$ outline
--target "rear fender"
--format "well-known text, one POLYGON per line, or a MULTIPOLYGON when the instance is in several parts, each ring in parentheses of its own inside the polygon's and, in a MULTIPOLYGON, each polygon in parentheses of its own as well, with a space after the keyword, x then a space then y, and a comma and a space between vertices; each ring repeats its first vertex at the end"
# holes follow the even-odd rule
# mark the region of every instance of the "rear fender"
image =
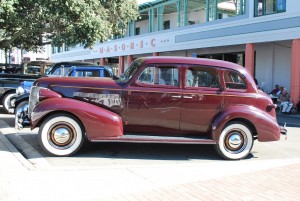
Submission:
POLYGON ((221 133, 224 127, 227 123, 231 121, 238 120, 243 122, 249 124, 257 135, 259 141, 263 142, 266 141, 276 141, 280 139, 280 128, 275 118, 268 113, 251 106, 243 105, 235 106, 227 108, 218 115, 216 117, 211 125, 212 137, 217 142, 221 133))
POLYGON ((50 98, 52 99, 47 99, 41 102, 36 106, 31 114, 31 118, 30 121, 31 125, 31 129, 33 129, 42 123, 43 120, 51 114, 58 112, 67 112, 77 117, 82 123, 85 129, 88 140, 93 140, 102 137, 115 137, 123 135, 123 128, 122 121, 121 117, 109 111, 91 104, 84 102, 72 99, 64 98, 50 98))

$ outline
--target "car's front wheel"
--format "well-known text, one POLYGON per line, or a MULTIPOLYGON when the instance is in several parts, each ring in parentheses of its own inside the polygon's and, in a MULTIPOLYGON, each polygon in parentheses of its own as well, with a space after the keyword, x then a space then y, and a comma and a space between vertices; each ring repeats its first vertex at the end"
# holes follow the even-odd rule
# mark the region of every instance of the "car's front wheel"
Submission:
POLYGON ((6 113, 13 113, 13 110, 10 110, 11 106, 11 98, 12 98, 16 95, 13 93, 9 93, 7 94, 3 97, 2 103, 3 107, 3 109, 4 109, 6 113))
POLYGON ((54 114, 45 119, 42 124, 39 130, 39 140, 42 147, 45 151, 53 155, 58 156, 68 156, 72 155, 78 151, 82 145, 84 141, 84 129, 80 121, 70 115, 66 114, 54 114))
POLYGON ((218 141, 215 147, 219 155, 225 159, 236 160, 242 159, 248 156, 253 146, 254 141, 253 139, 252 130, 246 125, 240 122, 232 122, 228 124, 227 124, 222 131, 218 141))

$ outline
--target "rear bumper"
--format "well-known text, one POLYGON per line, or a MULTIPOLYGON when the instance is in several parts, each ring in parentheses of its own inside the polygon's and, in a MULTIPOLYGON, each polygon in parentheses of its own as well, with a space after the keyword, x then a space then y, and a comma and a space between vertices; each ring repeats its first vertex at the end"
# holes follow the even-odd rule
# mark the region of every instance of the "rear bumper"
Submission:
POLYGON ((280 133, 283 135, 287 135, 287 132, 286 125, 282 126, 280 126, 280 133))

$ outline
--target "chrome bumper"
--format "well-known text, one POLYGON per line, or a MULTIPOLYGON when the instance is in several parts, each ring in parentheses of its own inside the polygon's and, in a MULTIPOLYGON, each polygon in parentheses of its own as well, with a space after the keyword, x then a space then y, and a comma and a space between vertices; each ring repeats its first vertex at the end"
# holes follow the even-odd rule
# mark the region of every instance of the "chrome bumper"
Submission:
POLYGON ((28 116, 28 104, 25 104, 25 105, 17 109, 15 113, 15 128, 21 130, 19 129, 24 129, 22 128, 26 127, 30 126, 30 122, 28 116))
POLYGON ((285 126, 280 126, 280 132, 281 134, 286 136, 285 139, 287 139, 287 133, 286 124, 283 125, 285 126))

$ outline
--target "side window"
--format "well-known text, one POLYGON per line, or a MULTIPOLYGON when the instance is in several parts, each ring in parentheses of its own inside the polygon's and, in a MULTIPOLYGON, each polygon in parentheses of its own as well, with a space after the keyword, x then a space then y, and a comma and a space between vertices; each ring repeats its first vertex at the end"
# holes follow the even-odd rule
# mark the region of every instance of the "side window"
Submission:
POLYGON ((150 67, 146 67, 137 80, 141 83, 157 85, 162 85, 179 86, 179 72, 177 68, 178 67, 164 66, 148 66, 150 67))
POLYGON ((247 87, 246 83, 244 79, 244 76, 237 72, 233 71, 227 71, 224 73, 224 77, 226 88, 229 89, 246 89, 247 87))
POLYGON ((203 67, 196 66, 188 69, 186 73, 186 84, 185 82, 186 87, 200 87, 219 88, 220 86, 219 77, 216 70, 203 67))
POLYGON ((100 76, 99 71, 100 70, 84 70, 80 71, 76 71, 76 76, 81 77, 98 77, 100 76))
POLYGON ((83 71, 76 71, 75 77, 83 77, 83 71))

